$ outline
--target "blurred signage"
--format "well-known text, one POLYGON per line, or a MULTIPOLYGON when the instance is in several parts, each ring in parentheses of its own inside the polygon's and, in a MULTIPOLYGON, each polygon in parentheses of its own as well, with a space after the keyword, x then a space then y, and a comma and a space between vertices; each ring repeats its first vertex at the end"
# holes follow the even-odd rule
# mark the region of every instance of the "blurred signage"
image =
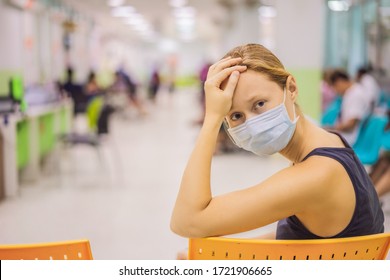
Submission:
POLYGON ((36 0, 7 0, 7 2, 11 5, 20 9, 32 9, 36 3, 36 0))

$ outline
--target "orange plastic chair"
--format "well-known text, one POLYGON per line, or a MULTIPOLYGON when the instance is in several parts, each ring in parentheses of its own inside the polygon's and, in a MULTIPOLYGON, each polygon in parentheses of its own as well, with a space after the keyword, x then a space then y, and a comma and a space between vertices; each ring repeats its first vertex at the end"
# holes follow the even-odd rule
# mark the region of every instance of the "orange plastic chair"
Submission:
POLYGON ((30 244, 12 245, 0 245, 0 260, 91 260, 93 259, 89 240, 78 240, 76 241, 55 242, 51 243, 30 244))
POLYGON ((386 259, 390 246, 390 233, 379 234, 364 236, 346 238, 328 239, 304 240, 268 240, 238 239, 217 237, 211 238, 197 238, 189 240, 189 244, 188 259, 193 260, 381 260, 386 259))

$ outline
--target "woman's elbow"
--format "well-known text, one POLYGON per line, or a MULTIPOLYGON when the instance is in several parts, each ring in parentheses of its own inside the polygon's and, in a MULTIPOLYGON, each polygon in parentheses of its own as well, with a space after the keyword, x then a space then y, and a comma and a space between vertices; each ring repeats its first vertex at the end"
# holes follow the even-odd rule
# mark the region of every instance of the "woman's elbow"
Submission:
POLYGON ((206 237, 208 236, 204 229, 203 229, 199 226, 195 225, 190 222, 180 222, 172 218, 171 221, 170 225, 171 231, 180 236, 187 238, 201 238, 206 237))

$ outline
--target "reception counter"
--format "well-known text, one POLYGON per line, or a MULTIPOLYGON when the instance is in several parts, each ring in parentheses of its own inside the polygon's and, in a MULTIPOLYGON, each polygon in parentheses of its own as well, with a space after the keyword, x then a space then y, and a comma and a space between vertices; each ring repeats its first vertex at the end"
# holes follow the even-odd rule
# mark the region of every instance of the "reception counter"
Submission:
POLYGON ((0 131, 2 138, 2 152, 3 158, 2 165, 3 183, 3 188, 5 197, 14 197, 20 192, 19 183, 22 175, 24 180, 33 181, 39 178, 41 171, 41 163, 42 159, 51 153, 54 149, 58 140, 58 136, 62 134, 70 131, 71 127, 73 104, 69 101, 63 101, 60 103, 50 104, 31 107, 26 113, 16 113, 6 116, 1 116, 0 127, 0 131))

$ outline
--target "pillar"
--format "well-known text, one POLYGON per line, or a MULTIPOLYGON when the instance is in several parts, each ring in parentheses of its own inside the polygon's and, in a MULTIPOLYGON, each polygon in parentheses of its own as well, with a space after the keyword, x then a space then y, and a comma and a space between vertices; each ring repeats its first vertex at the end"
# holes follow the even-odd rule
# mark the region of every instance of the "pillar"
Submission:
POLYGON ((275 53, 280 59, 286 68, 293 74, 297 81, 299 90, 299 97, 298 101, 304 113, 317 120, 319 120, 321 112, 321 107, 320 84, 322 68, 324 47, 325 17, 325 6, 326 2, 322 0, 296 0, 292 1, 280 0, 275 0, 275 6, 277 14, 275 21, 275 53))

